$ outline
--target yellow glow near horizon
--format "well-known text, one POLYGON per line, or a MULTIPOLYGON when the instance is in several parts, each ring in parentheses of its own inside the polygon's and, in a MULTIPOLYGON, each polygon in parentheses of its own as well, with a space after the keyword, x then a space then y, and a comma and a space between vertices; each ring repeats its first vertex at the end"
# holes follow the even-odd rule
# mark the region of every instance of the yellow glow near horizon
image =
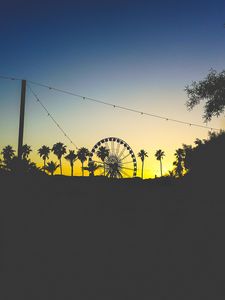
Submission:
MULTIPOLYGON (((111 136, 120 138, 130 145, 136 156, 138 164, 138 171, 137 176, 141 176, 141 162, 136 154, 142 149, 146 150, 149 157, 145 158, 144 171, 144 178, 152 178, 160 176, 160 166, 155 157, 155 153, 159 148, 165 152, 165 156, 162 161, 163 165, 163 175, 173 168, 174 154, 175 150, 181 147, 183 143, 193 145, 195 138, 207 138, 208 131, 204 129, 166 121, 144 116, 134 113, 108 107, 86 101, 79 101, 56 94, 52 94, 48 91, 46 93, 40 96, 41 99, 51 112, 55 118, 78 147, 85 147, 91 150, 95 143, 104 138, 111 136)), ((184 93, 179 93, 175 90, 163 90, 150 93, 144 92, 137 97, 137 94, 124 97, 117 96, 118 100, 109 99, 109 102, 113 102, 136 109, 163 115, 174 119, 189 120, 194 123, 202 123, 201 117, 203 109, 203 105, 199 105, 193 112, 188 112, 184 104, 186 99, 184 93), (148 101, 151 96, 157 101, 148 101)), ((25 122, 24 143, 31 145, 33 151, 29 158, 40 166, 44 165, 42 159, 38 156, 37 151, 42 145, 46 145, 51 148, 55 142, 60 141, 67 145, 67 150, 71 149, 75 150, 64 136, 52 122, 40 106, 34 100, 29 93, 27 96, 25 122)), ((1 132, 0 149, 9 144, 17 150, 19 96, 16 90, 12 97, 15 103, 1 112, 0 124, 1 126, 1 132), (13 98, 17 96, 17 101, 13 98)), ((224 128, 224 122, 223 118, 215 118, 211 121, 210 126, 224 128)), ((69 162, 63 159, 63 174, 70 175, 70 167, 69 162)), ((81 163, 76 160, 75 165, 74 174, 80 176, 81 174, 81 163)), ((57 161, 57 157, 51 153, 49 160, 57 161)), ((59 169, 55 173, 57 174, 61 173, 59 169)), ((84 174, 88 175, 87 170, 84 174)))
MULTIPOLYGON (((160 163, 155 157, 155 153, 158 148, 154 151, 152 150, 148 152, 148 157, 145 158, 144 165, 144 179, 159 177, 161 176, 160 169, 160 163)), ((162 160, 163 176, 173 169, 173 162, 175 159, 174 154, 175 150, 173 151, 165 151, 165 156, 162 160)), ((30 155, 31 160, 37 163, 37 166, 41 168, 43 165, 43 160, 38 156, 36 148, 30 155)), ((63 157, 62 159, 63 171, 63 175, 70 176, 71 174, 71 170, 69 162, 63 157)), ((76 159, 74 166, 74 176, 82 176, 82 166, 80 161, 76 159)), ((141 178, 141 172, 142 164, 140 159, 137 155, 137 151, 135 154, 138 168, 137 172, 137 176, 141 178)), ((57 157, 52 153, 51 153, 48 161, 54 161, 55 163, 59 164, 57 157)), ((84 176, 89 176, 89 172, 85 170, 84 172, 84 176)), ((58 168, 55 174, 60 174, 60 169, 58 168)), ((84 164, 84 166, 87 166, 87 160, 84 164)), ((94 174, 99 175, 98 170, 94 174)), ((89 147, 90 151, 92 147, 89 147)), ((181 145, 176 148, 183 146, 181 145)))

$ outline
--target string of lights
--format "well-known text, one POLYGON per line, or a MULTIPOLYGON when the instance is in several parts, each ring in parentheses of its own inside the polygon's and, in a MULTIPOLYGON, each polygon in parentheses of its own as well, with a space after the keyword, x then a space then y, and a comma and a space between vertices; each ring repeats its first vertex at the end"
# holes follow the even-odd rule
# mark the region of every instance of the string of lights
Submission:
POLYGON ((28 87, 30 90, 32 94, 35 98, 37 103, 39 103, 46 112, 47 114, 59 129, 63 134, 76 149, 78 149, 77 145, 75 144, 67 134, 65 131, 59 124, 48 110, 46 107, 40 100, 36 93, 31 89, 30 85, 28 85, 28 87))
MULTIPOLYGON (((123 110, 128 111, 142 115, 144 115, 160 119, 186 125, 196 127, 207 129, 213 131, 219 131, 222 129, 210 127, 205 125, 195 124, 197 123, 188 122, 163 116, 150 113, 143 111, 138 110, 123 106, 107 102, 97 99, 78 94, 65 90, 50 86, 44 84, 29 80, 26 81, 34 85, 39 86, 58 92, 82 99, 82 101, 85 100, 97 103, 119 109, 123 110)), ((3 76, 0 75, 0 78, 14 80, 22 80, 20 79, 11 77, 3 76)))
POLYGON ((16 79, 17 81, 22 79, 13 77, 4 76, 0 75, 1 80, 2 79, 11 80, 15 81, 16 79))
POLYGON ((50 89, 48 90, 52 90, 66 94, 72 96, 81 98, 82 100, 86 100, 94 102, 116 108, 132 112, 139 114, 148 116, 156 118, 174 122, 187 125, 190 126, 198 127, 214 131, 220 131, 221 129, 209 127, 207 126, 189 122, 187 122, 158 115, 142 111, 136 110, 131 108, 118 105, 89 97, 61 89, 49 86, 44 84, 31 81, 29 81, 30 83, 43 87, 50 89))

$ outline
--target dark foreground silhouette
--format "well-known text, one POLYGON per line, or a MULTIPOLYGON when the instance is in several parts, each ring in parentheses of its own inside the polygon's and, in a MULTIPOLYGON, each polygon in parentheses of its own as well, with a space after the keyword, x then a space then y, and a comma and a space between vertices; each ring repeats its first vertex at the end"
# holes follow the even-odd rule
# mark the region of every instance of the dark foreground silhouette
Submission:
POLYGON ((139 179, 121 180, 108 180, 104 178, 73 178, 57 176, 24 177, 18 176, 1 176, 1 197, 0 206, 2 226, 1 243, 3 247, 2 280, 1 299, 40 299, 44 300, 55 299, 188 299, 224 299, 225 293, 225 262, 224 232, 225 226, 224 179, 210 174, 201 179, 191 176, 176 180, 164 179, 143 181, 139 179))

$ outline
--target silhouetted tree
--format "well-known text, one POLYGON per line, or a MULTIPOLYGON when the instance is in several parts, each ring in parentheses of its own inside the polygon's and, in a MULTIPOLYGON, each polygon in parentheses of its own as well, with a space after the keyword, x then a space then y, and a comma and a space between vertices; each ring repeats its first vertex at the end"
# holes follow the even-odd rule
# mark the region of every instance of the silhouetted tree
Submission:
POLYGON ((0 168, 2 169, 4 167, 3 162, 2 158, 1 160, 0 158, 0 168))
POLYGON ((143 179, 144 165, 144 161, 147 156, 148 158, 148 155, 146 151, 142 149, 142 150, 139 151, 138 156, 140 158, 142 162, 142 179, 143 179))
POLYGON ((73 176, 74 164, 77 158, 77 154, 75 154, 74 150, 69 150, 69 154, 66 155, 65 158, 67 160, 70 162, 71 172, 71 176, 73 176))
POLYGON ((199 142, 195 143, 197 147, 185 149, 185 153, 184 164, 186 169, 188 169, 189 173, 193 176, 200 178, 212 176, 215 181, 215 177, 222 177, 224 176, 223 172, 225 164, 224 152, 225 146, 225 132, 222 131, 218 133, 209 133, 208 139, 204 139, 204 142, 199 142))
POLYGON ((87 167, 83 167, 83 169, 88 171, 89 172, 89 176, 94 176, 94 173, 99 167, 97 164, 92 161, 89 162, 87 167))
POLYGON ((175 154, 176 161, 172 164, 175 166, 174 171, 175 176, 180 178, 181 177, 182 177, 184 170, 184 157, 185 153, 183 149, 181 148, 180 148, 176 150, 174 156, 175 154))
POLYGON ((29 155, 32 151, 31 146, 30 146, 26 144, 25 143, 22 147, 22 158, 23 160, 27 160, 29 155))
POLYGON ((171 170, 170 172, 169 170, 167 176, 173 178, 174 178, 175 174, 174 175, 174 170, 171 170))
POLYGON ((80 161, 81 161, 82 167, 82 176, 84 176, 84 163, 87 159, 89 155, 90 154, 88 149, 84 147, 83 147, 79 149, 77 153, 77 156, 80 161))
POLYGON ((107 171, 106 177, 107 175, 107 177, 112 179, 115 178, 123 178, 123 176, 121 170, 118 166, 117 164, 113 163, 109 165, 109 169, 107 171))
POLYGON ((28 159, 20 159, 16 156, 14 156, 7 164, 7 170, 14 174, 25 175, 34 175, 43 174, 39 168, 38 168, 34 162, 32 162, 28 159))
POLYGON ((39 156, 43 159, 44 163, 44 168, 45 170, 46 162, 46 161, 49 157, 50 152, 50 148, 47 146, 43 145, 40 149, 38 149, 39 156))
POLYGON ((97 156, 102 160, 104 167, 104 177, 105 175, 105 160, 109 155, 109 149, 105 148, 107 147, 102 146, 98 149, 97 154, 97 156))
POLYGON ((45 167, 45 170, 51 174, 53 176, 55 171, 56 171, 59 166, 59 164, 58 166, 55 162, 51 161, 47 163, 45 167))
POLYGON ((4 147, 1 153, 3 156, 3 161, 6 166, 8 162, 12 160, 12 159, 15 155, 15 150, 13 150, 12 146, 8 145, 9 146, 4 147))
POLYGON ((185 90, 187 93, 189 99, 186 104, 188 109, 191 110, 195 106, 201 102, 199 101, 205 100, 206 102, 204 106, 204 113, 203 118, 205 122, 210 121, 213 116, 218 116, 224 112, 225 104, 225 70, 218 74, 215 70, 211 69, 209 73, 204 80, 198 82, 194 81, 190 86, 185 86, 185 90))
POLYGON ((156 159, 160 161, 160 166, 161 176, 162 178, 162 160, 165 155, 164 151, 161 150, 157 150, 155 154, 156 159))
POLYGON ((195 145, 198 146, 202 146, 204 143, 201 139, 197 138, 196 139, 194 142, 195 145))
POLYGON ((224 131, 221 130, 219 133, 214 132, 210 132, 209 130, 208 135, 208 140, 205 141, 207 142, 213 142, 217 140, 222 136, 223 136, 224 132, 224 131))
POLYGON ((20 159, 14 154, 15 152, 11 146, 7 146, 3 149, 1 153, 3 156, 4 168, 5 170, 15 174, 39 174, 41 173, 39 168, 37 167, 35 163, 31 162, 28 158, 29 154, 31 151, 31 147, 25 144, 24 146, 23 144, 22 155, 22 159, 20 159))
POLYGON ((183 166, 185 170, 185 172, 188 172, 189 171, 191 162, 189 158, 191 153, 192 153, 193 149, 191 145, 182 144, 184 145, 182 145, 183 147, 183 166))
POLYGON ((52 148, 53 153, 56 155, 59 161, 60 171, 61 176, 62 174, 62 157, 65 153, 66 155, 66 147, 63 143, 59 142, 55 144, 54 144, 52 148))

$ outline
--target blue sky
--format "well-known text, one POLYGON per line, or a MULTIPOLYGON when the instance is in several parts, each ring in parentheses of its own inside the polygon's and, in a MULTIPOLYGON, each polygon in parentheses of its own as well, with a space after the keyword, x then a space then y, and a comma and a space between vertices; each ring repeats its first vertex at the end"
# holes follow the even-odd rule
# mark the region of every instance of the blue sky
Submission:
MULTIPOLYGON (((197 108, 189 113, 185 106, 186 96, 183 88, 193 80, 199 80, 205 77, 210 68, 220 71, 224 68, 225 46, 225 6, 224 1, 105 1, 9 1, 1 5, 0 18, 1 37, 0 54, 0 74, 38 81, 92 97, 146 111, 201 124, 202 107, 197 108)), ((96 141, 108 135, 116 135, 127 141, 135 151, 145 147, 151 153, 158 148, 166 148, 169 166, 174 150, 183 143, 192 143, 196 137, 203 138, 208 134, 206 130, 185 128, 176 124, 165 124, 161 121, 148 118, 140 120, 137 116, 123 112, 113 112, 107 108, 91 104, 81 104, 78 100, 52 93, 34 86, 35 91, 78 145, 85 145, 90 148, 96 141)), ((16 146, 17 138, 18 114, 20 87, 19 83, 0 80, 0 146, 10 143, 16 146)), ((62 139, 61 134, 43 113, 28 93, 27 100, 26 130, 25 141, 35 147, 62 139)), ((223 117, 212 121, 210 126, 224 127, 223 117)), ((149 165, 154 165, 149 157, 149 165)))
POLYGON ((57 74, 59 78, 63 75, 68 79, 73 73, 75 78, 84 75, 89 69, 97 71, 103 64, 115 70, 124 72, 123 67, 132 65, 135 71, 136 65, 142 67, 148 64, 153 66, 153 71, 157 65, 162 69, 171 65, 175 67, 181 63, 203 65, 206 60, 215 62, 215 56, 217 56, 217 63, 223 63, 220 54, 224 54, 224 31, 223 27, 225 6, 223 1, 109 1, 62 1, 40 1, 10 1, 6 4, 1 5, 1 16, 0 21, 2 42, 1 47, 1 67, 4 72, 22 76, 29 76, 33 79, 41 77, 47 72, 46 78, 57 74))

